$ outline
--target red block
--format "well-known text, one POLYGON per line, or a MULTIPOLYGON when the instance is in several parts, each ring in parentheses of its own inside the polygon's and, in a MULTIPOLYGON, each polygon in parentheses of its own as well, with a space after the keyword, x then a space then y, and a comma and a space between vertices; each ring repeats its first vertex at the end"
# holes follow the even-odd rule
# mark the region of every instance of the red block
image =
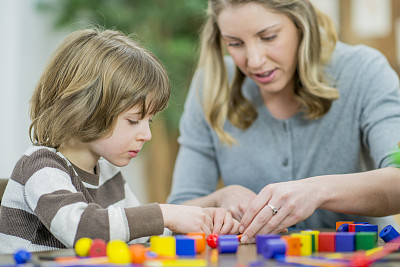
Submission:
POLYGON ((318 236, 319 240, 319 252, 335 252, 335 232, 320 232, 318 236))

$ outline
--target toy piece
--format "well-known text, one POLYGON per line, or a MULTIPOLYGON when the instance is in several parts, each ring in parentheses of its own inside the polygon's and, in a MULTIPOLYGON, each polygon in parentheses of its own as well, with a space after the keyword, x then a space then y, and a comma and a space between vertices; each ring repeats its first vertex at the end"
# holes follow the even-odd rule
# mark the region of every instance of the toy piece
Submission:
POLYGON ((363 223, 363 224, 358 223, 356 224, 349 224, 349 232, 378 232, 378 226, 376 225, 367 223, 363 223))
POLYGON ((343 224, 342 224, 335 230, 338 232, 349 232, 349 224, 345 223, 343 224))
POLYGON ((301 242, 299 237, 292 237, 288 235, 284 235, 280 237, 282 238, 281 239, 285 240, 287 244, 286 250, 286 254, 284 255, 291 256, 300 256, 301 254, 300 249, 301 251, 301 242))
POLYGON ((175 236, 176 244, 176 255, 181 256, 195 256, 196 254, 196 250, 197 246, 196 244, 197 240, 196 240, 191 237, 179 236, 175 236))
POLYGON ((335 250, 338 252, 351 252, 355 250, 355 233, 353 232, 337 232, 335 237, 335 250))
POLYGON ((312 253, 312 239, 311 235, 307 234, 295 233, 290 235, 293 237, 298 237, 300 238, 301 246, 300 252, 301 256, 310 256, 312 253))
POLYGON ((219 253, 236 253, 239 243, 238 239, 236 235, 219 235, 218 242, 218 249, 219 253))
POLYGON ((195 244, 196 250, 197 253, 201 253, 205 251, 206 247, 206 244, 205 233, 188 233, 186 236, 195 240, 195 244))
POLYGON ((104 240, 100 239, 94 239, 90 247, 88 255, 90 256, 88 257, 103 257, 107 255, 106 252, 107 243, 104 240))
MULTIPOLYGON (((320 252, 335 252, 335 232, 321 232, 318 237, 319 241, 319 247, 318 247, 320 252)), ((338 229, 342 226, 346 224, 342 224, 338 229)))
POLYGON ((256 235, 256 242, 257 254, 262 254, 264 244, 265 245, 265 240, 271 239, 280 238, 280 236, 276 234, 258 234, 260 235, 256 235))
POLYGON ((141 244, 133 244, 128 246, 131 256, 132 263, 137 264, 142 264, 146 259, 146 247, 141 244))
POLYGON ((336 228, 335 228, 337 232, 337 228, 338 229, 340 225, 345 224, 352 224, 355 222, 353 221, 337 221, 336 224, 336 228))
POLYGON ((214 234, 212 234, 208 235, 206 240, 209 247, 212 248, 217 248, 218 244, 218 236, 220 235, 212 233, 214 234))
POLYGON ((287 244, 285 240, 278 238, 279 239, 274 238, 266 240, 265 241, 265 245, 263 246, 263 250, 262 252, 265 259, 270 259, 280 257, 284 257, 286 252, 286 248, 287 244))
POLYGON ((176 256, 176 244, 175 237, 169 236, 152 236, 150 239, 150 243, 151 251, 155 252, 156 253, 160 256, 176 256))
POLYGON ((89 238, 85 237, 84 238, 80 238, 75 244, 74 248, 76 255, 81 257, 85 257, 89 255, 89 251, 91 247, 93 240, 89 238))
POLYGON ((400 236, 400 235, 395 229, 392 225, 388 225, 384 228, 383 228, 379 234, 379 237, 385 241, 386 242, 388 242, 400 236))
POLYGON ((132 259, 131 258, 131 253, 129 249, 127 244, 124 241, 116 239, 109 242, 108 243, 106 248, 106 252, 110 262, 112 263, 121 264, 127 264, 131 263, 132 259))
POLYGON ((13 256, 16 263, 19 264, 24 264, 30 262, 32 258, 31 253, 25 250, 21 249, 21 250, 16 251, 13 256))
POLYGON ((348 232, 356 232, 356 226, 358 226, 357 228, 358 232, 361 230, 364 225, 365 224, 356 224, 352 223, 354 224, 349 224, 348 232))
POLYGON ((217 263, 218 261, 218 250, 214 249, 212 249, 210 257, 210 262, 213 263, 217 263))
POLYGON ((356 232, 355 240, 356 250, 368 250, 377 247, 377 236, 376 232, 358 232, 357 234, 356 232))
POLYGON ((319 248, 318 240, 318 236, 320 232, 319 231, 309 230, 304 230, 306 231, 301 231, 301 233, 306 234, 310 234, 312 237, 312 252, 318 252, 318 246, 319 248))

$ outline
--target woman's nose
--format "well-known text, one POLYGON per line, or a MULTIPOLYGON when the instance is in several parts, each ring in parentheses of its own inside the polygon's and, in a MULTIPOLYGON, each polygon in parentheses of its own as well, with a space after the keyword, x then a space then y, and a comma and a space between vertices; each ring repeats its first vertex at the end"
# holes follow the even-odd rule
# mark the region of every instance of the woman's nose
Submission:
POLYGON ((256 69, 262 67, 266 60, 266 54, 264 50, 260 47, 256 45, 251 45, 253 46, 248 47, 247 52, 247 64, 249 68, 256 69))

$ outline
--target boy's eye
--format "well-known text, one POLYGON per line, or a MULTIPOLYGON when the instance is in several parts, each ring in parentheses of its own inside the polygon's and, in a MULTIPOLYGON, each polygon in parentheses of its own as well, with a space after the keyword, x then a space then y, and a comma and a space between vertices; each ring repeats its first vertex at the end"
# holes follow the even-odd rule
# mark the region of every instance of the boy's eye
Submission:
POLYGON ((130 120, 128 119, 129 124, 134 125, 139 124, 139 122, 137 121, 130 120))

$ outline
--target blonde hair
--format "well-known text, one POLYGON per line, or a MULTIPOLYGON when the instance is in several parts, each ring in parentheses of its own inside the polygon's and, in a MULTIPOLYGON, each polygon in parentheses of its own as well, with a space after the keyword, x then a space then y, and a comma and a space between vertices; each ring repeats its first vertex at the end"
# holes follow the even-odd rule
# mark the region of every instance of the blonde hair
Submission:
POLYGON ((241 129, 246 129, 252 125, 258 115, 256 110, 252 103, 244 97, 241 90, 245 76, 236 66, 233 80, 229 85, 227 72, 224 62, 224 46, 217 23, 217 18, 221 11, 228 6, 243 5, 250 2, 255 2, 275 12, 283 14, 290 18, 299 30, 301 34, 298 56, 297 70, 295 74, 297 78, 297 85, 295 89, 296 98, 302 106, 308 119, 315 119, 319 118, 328 112, 333 101, 339 97, 338 89, 331 87, 321 68, 329 59, 336 45, 337 37, 335 26, 330 18, 315 8, 306 0, 209 0, 208 5, 207 19, 202 30, 199 62, 198 67, 204 75, 203 84, 202 103, 206 118, 215 131, 222 142, 232 144, 236 142, 233 137, 223 130, 223 126, 227 118, 235 126, 241 129))
POLYGON ((57 148, 62 144, 67 143, 73 138, 83 142, 90 142, 105 136, 110 133, 115 125, 118 115, 134 106, 139 105, 142 111, 141 115, 143 118, 147 114, 154 114, 166 108, 170 93, 170 86, 166 71, 157 58, 130 38, 118 31, 93 29, 87 29, 71 33, 56 50, 44 71, 36 87, 31 100, 31 108, 30 115, 32 122, 29 129, 30 136, 32 143, 57 148))

